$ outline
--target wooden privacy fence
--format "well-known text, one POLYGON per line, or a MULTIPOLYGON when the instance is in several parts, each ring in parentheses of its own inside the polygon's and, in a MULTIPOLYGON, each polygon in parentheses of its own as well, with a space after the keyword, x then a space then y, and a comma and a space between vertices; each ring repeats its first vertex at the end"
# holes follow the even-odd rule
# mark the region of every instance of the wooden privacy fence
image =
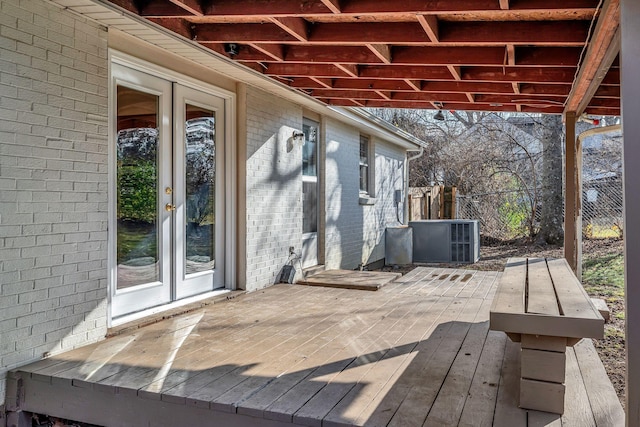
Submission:
POLYGON ((456 219, 456 186, 449 186, 439 185, 430 187, 410 187, 408 196, 409 216, 410 221, 429 219, 456 219))

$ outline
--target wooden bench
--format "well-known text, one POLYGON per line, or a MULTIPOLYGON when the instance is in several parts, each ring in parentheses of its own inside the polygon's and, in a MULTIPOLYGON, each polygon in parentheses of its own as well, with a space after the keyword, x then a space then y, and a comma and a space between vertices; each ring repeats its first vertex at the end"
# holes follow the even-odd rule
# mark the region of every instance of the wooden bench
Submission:
POLYGON ((604 320, 573 273, 565 259, 523 258, 510 258, 499 283, 490 312, 490 329, 505 332, 512 341, 521 343, 520 407, 562 414, 564 410, 566 347, 574 345, 583 338, 602 339, 604 334, 604 320))

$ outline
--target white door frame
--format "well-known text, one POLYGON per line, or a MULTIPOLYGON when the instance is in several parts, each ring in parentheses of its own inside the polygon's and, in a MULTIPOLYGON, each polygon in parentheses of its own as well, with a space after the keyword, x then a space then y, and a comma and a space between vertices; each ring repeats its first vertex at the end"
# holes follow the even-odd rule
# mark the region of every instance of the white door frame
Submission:
MULTIPOLYGON (((303 126, 315 127, 316 131, 316 137, 315 146, 316 172, 315 176, 304 175, 303 170, 302 180, 303 188, 305 183, 315 184, 316 200, 316 232, 303 232, 302 237, 302 268, 312 267, 318 265, 319 261, 319 235, 321 222, 320 219, 320 198, 321 194, 320 189, 320 143, 321 139, 320 130, 320 123, 314 120, 304 117, 303 120, 303 126)), ((305 207, 303 202, 303 216, 305 207)))
MULTIPOLYGON (((237 189, 237 178, 234 172, 237 160, 236 149, 236 94, 202 81, 145 61, 124 53, 110 49, 109 54, 110 74, 110 95, 108 100, 109 116, 109 141, 114 141, 115 119, 113 115, 116 99, 114 95, 116 90, 111 73, 111 64, 117 64, 188 87, 205 92, 223 99, 225 113, 224 118, 225 164, 225 196, 226 202, 224 208, 225 225, 224 242, 224 287, 226 291, 236 289, 236 246, 237 232, 236 227, 237 189)), ((114 235, 116 228, 115 219, 116 187, 116 161, 114 144, 110 144, 108 165, 109 171, 109 212, 108 227, 109 231, 108 248, 108 276, 107 323, 110 327, 182 305, 217 294, 220 291, 215 291, 160 306, 114 319, 113 300, 116 283, 116 248, 114 235)))

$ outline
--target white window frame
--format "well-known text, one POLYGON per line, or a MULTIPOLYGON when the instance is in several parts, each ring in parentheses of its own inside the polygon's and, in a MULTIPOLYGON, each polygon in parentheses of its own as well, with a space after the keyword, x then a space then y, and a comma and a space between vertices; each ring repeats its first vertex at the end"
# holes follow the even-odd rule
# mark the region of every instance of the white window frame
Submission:
POLYGON ((371 205, 375 203, 375 146, 372 139, 369 135, 361 134, 360 133, 358 149, 359 177, 359 203, 362 205, 371 205), (360 181, 361 171, 364 166, 367 170, 366 173, 367 181, 365 189, 360 188, 360 181), (367 163, 362 162, 360 154, 363 142, 366 143, 366 156, 367 163))

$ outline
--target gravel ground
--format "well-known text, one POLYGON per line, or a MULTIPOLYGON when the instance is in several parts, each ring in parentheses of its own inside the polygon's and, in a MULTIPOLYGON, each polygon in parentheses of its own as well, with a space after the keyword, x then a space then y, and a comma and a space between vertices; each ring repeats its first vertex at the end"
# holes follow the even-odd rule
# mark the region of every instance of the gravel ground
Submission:
MULTIPOLYGON (((625 356, 625 334, 624 301, 622 297, 615 297, 597 293, 590 296, 605 299, 611 312, 611 319, 605 326, 605 339, 593 341, 609 377, 624 408, 625 378, 626 367, 625 356)), ((481 260, 474 264, 418 264, 424 266, 456 268, 489 271, 503 271, 508 257, 563 257, 563 246, 542 246, 531 243, 525 240, 517 240, 505 242, 483 242, 481 248, 481 260)), ((605 239, 603 240, 585 240, 583 246, 583 259, 599 258, 623 252, 623 244, 622 240, 605 239)), ((419 265, 411 265, 398 268, 386 267, 382 270, 406 273, 419 265)))

